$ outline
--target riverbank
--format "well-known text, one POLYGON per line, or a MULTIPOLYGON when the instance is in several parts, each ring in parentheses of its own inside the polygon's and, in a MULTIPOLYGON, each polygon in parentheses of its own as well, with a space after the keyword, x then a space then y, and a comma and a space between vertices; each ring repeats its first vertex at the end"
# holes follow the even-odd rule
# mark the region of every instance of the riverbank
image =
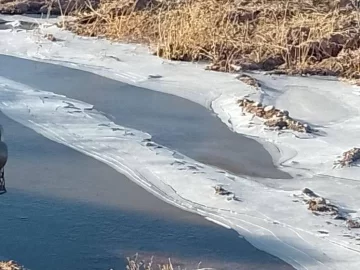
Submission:
POLYGON ((54 15, 59 16, 64 14, 68 14, 74 11, 80 11, 88 7, 86 5, 90 5, 95 8, 96 8, 99 1, 97 0, 83 1, 85 0, 59 0, 55 1, 39 0, 0 0, 0 14, 14 15, 33 14, 41 15, 45 17, 50 15, 54 15))
POLYGON ((212 62, 207 68, 211 70, 231 72, 237 71, 264 70, 282 74, 334 75, 356 80, 360 78, 358 62, 359 56, 359 33, 358 26, 360 22, 358 8, 352 0, 338 1, 295 1, 270 0, 262 1, 234 0, 169 1, 145 0, 139 1, 125 0, 123 1, 103 1, 93 10, 76 13, 76 20, 66 24, 67 28, 78 34, 88 36, 103 36, 113 41, 142 43, 150 46, 153 53, 166 59, 186 61, 197 61, 204 60, 212 62))
POLYGON ((299 2, 294 0, 287 1, 275 0, 258 1, 236 0, 203 0, 199 1, 187 0, 178 1, 166 0, 139 0, 104 1, 62 0, 58 1, 30 0, 0 0, 0 14, 40 14, 45 17, 49 15, 75 15, 75 20, 64 23, 68 29, 78 34, 88 36, 103 36, 114 41, 143 43, 150 46, 153 53, 166 59, 186 61, 207 61, 211 63, 207 68, 211 70, 227 72, 257 70, 265 70, 277 74, 303 74, 340 76, 357 84, 360 77, 358 62, 359 56, 359 11, 356 2, 350 0, 326 1, 321 2, 309 0, 299 2))

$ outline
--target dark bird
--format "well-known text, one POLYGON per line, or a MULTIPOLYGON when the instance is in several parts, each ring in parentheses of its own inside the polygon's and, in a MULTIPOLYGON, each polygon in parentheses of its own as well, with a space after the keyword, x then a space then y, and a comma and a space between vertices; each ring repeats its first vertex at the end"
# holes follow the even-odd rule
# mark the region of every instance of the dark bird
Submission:
POLYGON ((4 134, 3 128, 0 124, 0 194, 6 193, 5 183, 4 172, 4 168, 7 162, 8 156, 8 150, 7 146, 4 142, 3 140, 4 134))

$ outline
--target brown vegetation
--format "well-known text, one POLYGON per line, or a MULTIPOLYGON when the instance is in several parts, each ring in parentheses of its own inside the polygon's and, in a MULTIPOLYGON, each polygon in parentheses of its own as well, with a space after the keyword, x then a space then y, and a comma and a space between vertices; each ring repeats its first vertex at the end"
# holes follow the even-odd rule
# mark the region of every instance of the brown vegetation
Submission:
POLYGON ((171 263, 164 265, 159 265, 154 267, 152 261, 145 263, 147 262, 136 260, 138 259, 132 259, 128 258, 128 263, 126 267, 127 270, 168 270, 174 270, 174 269, 171 263))
POLYGON ((289 112, 277 109, 273 106, 264 106, 260 103, 244 98, 238 101, 239 106, 243 108, 243 112, 244 111, 258 117, 266 120, 264 124, 269 127, 278 130, 288 129, 299 132, 309 133, 313 131, 308 125, 295 120, 289 116, 289 112))
POLYGON ((309 210, 315 213, 319 213, 324 212, 328 213, 332 215, 339 215, 339 211, 338 207, 331 203, 329 201, 313 192, 313 191, 307 188, 304 188, 302 192, 304 198, 304 202, 308 205, 308 210, 309 210))
POLYGON ((345 224, 348 229, 360 229, 360 220, 358 219, 354 220, 348 212, 344 209, 335 205, 325 198, 320 196, 308 188, 304 188, 301 195, 297 196, 303 198, 303 202, 308 205, 308 210, 312 211, 313 214, 318 215, 329 215, 333 218, 339 220, 343 220, 345 224))
POLYGON ((331 212, 335 214, 338 212, 337 208, 334 206, 328 203, 324 198, 320 197, 316 198, 313 198, 309 200, 308 199, 307 205, 308 203, 308 209, 314 212, 331 212))
POLYGON ((348 167, 353 165, 360 160, 360 148, 354 148, 345 152, 344 152, 341 159, 335 162, 335 165, 339 165, 341 167, 348 167))
POLYGON ((350 78, 360 79, 360 18, 358 9, 351 0, 194 0, 102 0, 98 8, 89 12, 77 13, 77 23, 66 24, 68 28, 82 35, 103 36, 113 40, 141 42, 149 44, 157 55, 169 59, 190 61, 211 60, 210 70, 231 71, 243 69, 281 70, 282 72, 338 75, 350 78))
POLYGON ((19 266, 16 262, 12 261, 8 261, 6 262, 0 261, 0 270, 26 270, 21 266, 19 266))
POLYGON ((164 264, 155 264, 153 260, 153 256, 150 260, 146 261, 139 259, 139 255, 137 254, 132 257, 128 257, 127 260, 127 264, 126 269, 129 270, 178 270, 182 270, 181 266, 177 267, 173 265, 170 259, 169 258, 168 263, 164 264))

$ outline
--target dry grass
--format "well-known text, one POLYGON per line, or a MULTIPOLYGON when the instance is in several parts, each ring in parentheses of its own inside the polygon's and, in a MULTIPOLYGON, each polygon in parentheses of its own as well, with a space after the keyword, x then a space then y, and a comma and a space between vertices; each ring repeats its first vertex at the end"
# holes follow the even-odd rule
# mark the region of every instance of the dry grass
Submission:
POLYGON ((6 262, 0 261, 0 270, 26 270, 21 266, 20 266, 15 262, 14 261, 10 261, 6 262))
POLYGON ((183 270, 182 268, 173 266, 173 265, 170 259, 169 260, 167 264, 156 265, 153 260, 153 257, 147 262, 140 260, 138 254, 137 254, 131 258, 127 257, 127 264, 126 269, 129 270, 183 270))
POLYGON ((77 23, 67 24, 68 28, 82 35, 103 36, 112 40, 148 43, 156 54, 167 59, 190 61, 211 60, 211 70, 229 71, 244 69, 280 70, 293 72, 337 75, 356 79, 360 78, 360 51, 359 28, 360 22, 358 8, 353 5, 351 0, 230 0, 117 0, 103 0, 97 9, 86 13, 78 13, 77 23))
POLYGON ((360 148, 357 148, 355 147, 343 153, 342 158, 336 161, 335 161, 334 165, 337 166, 344 167, 348 167, 357 164, 360 160, 360 148))
MULTIPOLYGON (((126 269, 129 270, 181 270, 181 268, 173 266, 170 259, 168 263, 166 264, 158 265, 154 265, 152 258, 149 262, 145 262, 141 260, 139 260, 138 255, 136 255, 132 258, 127 258, 127 264, 126 269)), ((27 270, 13 261, 11 261, 3 262, 5 261, 0 261, 0 270, 27 270)))
POLYGON ((128 258, 128 263, 126 269, 129 270, 170 270, 175 270, 172 265, 170 261, 169 264, 163 265, 153 266, 153 265, 152 261, 151 261, 147 263, 142 261, 138 261, 137 259, 132 259, 128 258))

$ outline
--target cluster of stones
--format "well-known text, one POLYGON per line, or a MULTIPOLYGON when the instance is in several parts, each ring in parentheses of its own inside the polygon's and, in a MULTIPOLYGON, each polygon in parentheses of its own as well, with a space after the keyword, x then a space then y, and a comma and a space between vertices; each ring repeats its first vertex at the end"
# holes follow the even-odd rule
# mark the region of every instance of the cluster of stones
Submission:
POLYGON ((309 133, 313 130, 306 124, 302 123, 291 118, 288 111, 276 109, 274 106, 264 106, 260 103, 245 98, 238 100, 240 107, 242 107, 245 112, 250 113, 258 117, 267 120, 263 123, 267 126, 278 130, 289 129, 299 132, 309 133))
POLYGON ((346 224, 349 229, 354 228, 352 229, 356 229, 360 228, 360 222, 358 221, 353 220, 349 219, 346 221, 346 224))
POLYGON ((318 195, 308 188, 303 188, 302 192, 304 196, 304 200, 308 206, 309 210, 315 213, 319 213, 323 212, 327 213, 331 215, 336 219, 344 220, 346 224, 346 225, 349 229, 353 229, 360 228, 360 222, 356 220, 354 220, 349 216, 345 213, 342 213, 337 206, 334 205, 324 198, 318 195))
POLYGON ((225 196, 224 195, 226 196, 234 194, 233 193, 227 190, 221 186, 216 186, 214 187, 215 191, 215 194, 221 195, 225 196))
POLYGON ((254 87, 257 89, 260 89, 261 85, 260 84, 257 80, 250 76, 244 74, 237 76, 237 79, 244 83, 254 87))
POLYGON ((236 196, 235 195, 235 194, 227 190, 223 187, 219 185, 218 185, 214 187, 215 191, 215 194, 222 196, 227 196, 227 200, 242 201, 236 196))
POLYGON ((342 167, 350 166, 359 161, 360 159, 360 148, 354 148, 350 150, 343 153, 342 157, 343 158, 335 162, 336 165, 340 165, 342 167))
POLYGON ((311 198, 311 199, 307 201, 308 207, 308 209, 314 212, 329 212, 333 214, 337 214, 338 212, 338 211, 337 207, 332 205, 327 202, 325 198, 321 197, 316 197, 318 198, 311 198))
POLYGON ((55 36, 51 34, 47 34, 43 37, 45 38, 49 40, 50 41, 55 42, 58 40, 54 37, 55 36))
POLYGON ((307 188, 304 188, 302 192, 308 199, 305 199, 305 201, 308 205, 308 209, 314 212, 328 212, 331 214, 336 215, 339 213, 338 208, 334 205, 333 205, 324 198, 319 196, 311 190, 307 188))

